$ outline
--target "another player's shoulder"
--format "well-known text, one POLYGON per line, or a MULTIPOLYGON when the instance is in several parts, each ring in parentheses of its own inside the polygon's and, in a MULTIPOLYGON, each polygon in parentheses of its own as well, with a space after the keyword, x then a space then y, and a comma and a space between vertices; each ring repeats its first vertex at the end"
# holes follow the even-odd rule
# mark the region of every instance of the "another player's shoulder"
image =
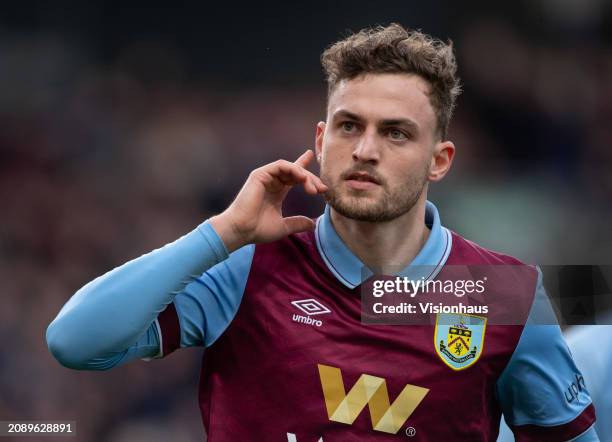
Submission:
POLYGON ((452 239, 452 246, 450 255, 446 264, 482 265, 525 265, 522 261, 512 256, 496 251, 488 249, 468 239, 463 237, 455 232, 451 231, 452 239))

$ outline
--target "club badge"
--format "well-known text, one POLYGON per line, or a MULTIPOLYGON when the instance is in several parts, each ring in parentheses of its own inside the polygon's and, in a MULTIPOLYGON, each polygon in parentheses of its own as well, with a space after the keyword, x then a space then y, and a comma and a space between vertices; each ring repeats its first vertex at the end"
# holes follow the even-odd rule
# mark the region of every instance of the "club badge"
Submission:
POLYGON ((434 335, 434 344, 436 352, 443 362, 454 370, 461 370, 467 368, 475 363, 482 354, 487 318, 473 315, 441 313, 437 314, 434 335))

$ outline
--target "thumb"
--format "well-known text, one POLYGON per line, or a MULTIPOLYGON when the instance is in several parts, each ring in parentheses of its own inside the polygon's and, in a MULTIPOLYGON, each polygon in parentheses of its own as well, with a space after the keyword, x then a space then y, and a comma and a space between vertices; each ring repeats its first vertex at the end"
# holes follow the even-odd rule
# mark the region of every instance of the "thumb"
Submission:
POLYGON ((303 216, 294 216, 292 217, 287 217, 282 219, 286 231, 288 235, 290 234, 312 230, 314 230, 315 226, 315 222, 311 219, 307 217, 303 216))

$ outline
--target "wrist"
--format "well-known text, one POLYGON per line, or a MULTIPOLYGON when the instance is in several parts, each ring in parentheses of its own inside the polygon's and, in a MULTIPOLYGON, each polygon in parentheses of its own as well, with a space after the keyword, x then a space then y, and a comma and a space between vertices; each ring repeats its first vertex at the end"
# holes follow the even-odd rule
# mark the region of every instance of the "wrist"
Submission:
POLYGON ((226 211, 209 219, 211 225, 219 237, 220 237, 229 253, 230 253, 249 243, 237 227, 230 214, 226 211))

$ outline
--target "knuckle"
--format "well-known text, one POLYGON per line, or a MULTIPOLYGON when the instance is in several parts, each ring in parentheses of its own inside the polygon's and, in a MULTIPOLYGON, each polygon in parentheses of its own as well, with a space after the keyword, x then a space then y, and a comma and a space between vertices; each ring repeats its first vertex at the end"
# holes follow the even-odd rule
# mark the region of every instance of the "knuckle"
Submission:
POLYGON ((263 178, 266 173, 266 171, 264 167, 260 167, 260 168, 255 169, 249 174, 249 178, 255 178, 253 179, 263 178))

